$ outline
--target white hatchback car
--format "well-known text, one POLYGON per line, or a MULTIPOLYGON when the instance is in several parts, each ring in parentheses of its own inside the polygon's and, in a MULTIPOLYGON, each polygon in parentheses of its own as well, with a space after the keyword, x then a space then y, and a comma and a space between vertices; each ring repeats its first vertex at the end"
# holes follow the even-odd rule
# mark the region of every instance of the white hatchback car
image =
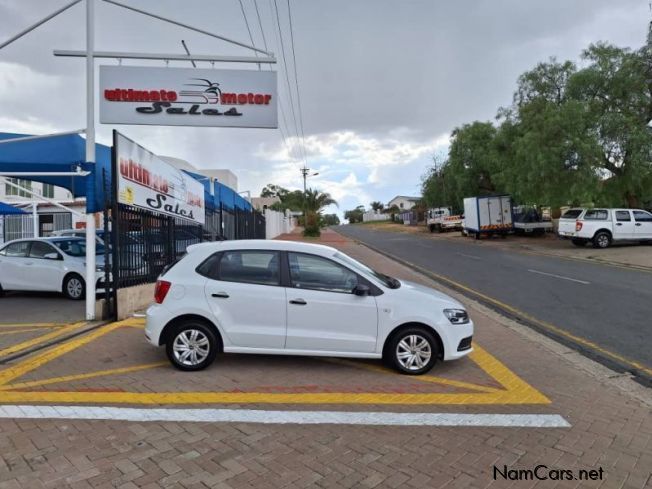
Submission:
MULTIPOLYGON (((4 291, 12 290, 21 291, 42 291, 61 292, 67 297, 74 300, 81 300, 85 294, 85 263, 86 245, 84 239, 76 237, 54 237, 50 238, 24 239, 11 241, 0 248, 0 294, 4 291)), ((104 290, 104 248, 99 244, 96 248, 96 288, 99 293, 104 290)))
POLYGON ((205 243, 189 246, 187 255, 160 276, 156 285, 155 302, 147 310, 146 338, 155 346, 165 345, 168 358, 174 366, 182 370, 200 370, 211 364, 218 352, 371 358, 382 358, 404 374, 422 374, 430 370, 437 360, 454 360, 472 352, 473 324, 463 306, 453 299, 432 289, 380 274, 332 247, 288 241, 242 240, 205 243))

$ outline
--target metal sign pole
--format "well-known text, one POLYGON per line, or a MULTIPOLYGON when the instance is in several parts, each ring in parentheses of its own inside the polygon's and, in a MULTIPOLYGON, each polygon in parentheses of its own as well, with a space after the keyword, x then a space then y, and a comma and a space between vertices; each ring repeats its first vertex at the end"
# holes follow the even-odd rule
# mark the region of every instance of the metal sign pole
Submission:
MULTIPOLYGON (((95 136, 94 113, 94 62, 93 58, 94 44, 94 0, 86 0, 86 85, 87 95, 86 106, 87 114, 86 137, 86 162, 95 164, 95 136)), ((86 320, 95 320, 96 285, 95 281, 96 275, 95 245, 96 241, 95 214, 86 212, 86 293, 85 304, 86 320)), ((95 199, 95 194, 87 194, 87 209, 91 198, 95 199)), ((89 176, 85 178, 94 178, 94 176, 89 176)))

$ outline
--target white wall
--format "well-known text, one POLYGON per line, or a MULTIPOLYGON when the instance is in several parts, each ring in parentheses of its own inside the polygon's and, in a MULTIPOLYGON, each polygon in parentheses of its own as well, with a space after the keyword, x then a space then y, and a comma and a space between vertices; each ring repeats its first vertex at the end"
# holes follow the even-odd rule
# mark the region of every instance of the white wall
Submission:
POLYGON ((391 216, 387 214, 377 213, 372 210, 363 213, 363 222, 378 221, 380 221, 389 220, 391 216))
POLYGON ((266 239, 272 239, 282 234, 290 233, 294 227, 294 220, 290 215, 289 210, 284 213, 269 209, 265 209, 264 213, 266 221, 266 239))

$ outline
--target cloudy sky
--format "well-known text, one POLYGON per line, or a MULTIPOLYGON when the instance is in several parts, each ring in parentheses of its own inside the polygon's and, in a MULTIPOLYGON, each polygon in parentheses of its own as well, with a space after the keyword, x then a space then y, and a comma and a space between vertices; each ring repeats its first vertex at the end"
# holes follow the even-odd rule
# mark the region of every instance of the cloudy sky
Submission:
MULTIPOLYGON (((473 120, 492 120, 498 107, 510 104, 518 75, 551 56, 576 60, 587 44, 601 40, 636 48, 644 43, 650 14, 647 0, 458 0, 290 0, 305 143, 303 147, 291 113, 291 102, 298 118, 286 0, 242 0, 256 46, 264 45, 255 7, 259 9, 266 42, 279 59, 279 96, 285 112, 287 125, 281 120, 281 130, 120 126, 120 130, 152 151, 185 159, 200 168, 228 168, 239 176, 239 191, 250 190, 255 196, 267 182, 298 189, 302 184, 300 173, 304 152, 309 166, 320 174, 308 184, 330 193, 340 202, 339 212, 376 200, 386 202, 396 195, 418 195, 420 178, 434 155, 445 153, 452 128, 473 120), (277 2, 293 94, 289 97, 274 5, 277 2)), ((42 133, 75 129, 85 126, 84 61, 72 58, 53 58, 52 49, 84 49, 84 4, 79 4, 0 52, 0 131, 42 133)), ((96 0, 97 26, 96 49, 135 52, 182 53, 181 39, 185 40, 193 54, 251 54, 246 50, 96 0)), ((122 0, 127 3, 246 43, 250 39, 238 0, 122 0)), ((32 23, 68 0, 0 0, 0 32, 3 39, 32 23)), ((98 141, 109 144, 112 126, 98 125, 98 141)), ((126 61, 122 64, 162 66, 161 62, 126 61)), ((102 60, 102 64, 118 64, 112 60, 102 60)), ((180 61, 169 66, 185 66, 180 61)))

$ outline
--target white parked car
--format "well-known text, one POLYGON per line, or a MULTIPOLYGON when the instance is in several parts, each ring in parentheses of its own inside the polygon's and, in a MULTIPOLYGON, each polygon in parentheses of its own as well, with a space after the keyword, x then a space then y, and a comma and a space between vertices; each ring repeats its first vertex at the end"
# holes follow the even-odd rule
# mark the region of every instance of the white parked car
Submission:
MULTIPOLYGON (((70 299, 79 300, 84 297, 86 287, 85 282, 85 258, 86 248, 84 239, 75 237, 58 237, 54 238, 44 238, 15 240, 7 243, 0 249, 0 294, 4 291, 12 290, 19 291, 42 291, 61 292, 70 299)), ((104 251, 103 246, 98 245, 96 249, 96 285, 98 292, 104 290, 104 251)))
POLYGON ((188 254, 165 272, 156 283, 155 303, 147 309, 146 338, 155 346, 165 345, 168 358, 174 366, 182 370, 198 370, 209 366, 219 352, 370 358, 382 358, 404 374, 424 374, 439 360, 454 360, 472 352, 473 324, 463 306, 452 298, 427 287, 396 279, 377 272, 332 247, 295 242, 260 240, 242 240, 204 243, 188 247, 188 254))
POLYGON ((560 237, 571 239, 576 246, 584 246, 590 242, 597 248, 608 248, 612 242, 625 242, 629 241, 646 242, 652 241, 652 213, 640 209, 594 208, 592 209, 570 209, 560 218, 558 233, 560 237))

